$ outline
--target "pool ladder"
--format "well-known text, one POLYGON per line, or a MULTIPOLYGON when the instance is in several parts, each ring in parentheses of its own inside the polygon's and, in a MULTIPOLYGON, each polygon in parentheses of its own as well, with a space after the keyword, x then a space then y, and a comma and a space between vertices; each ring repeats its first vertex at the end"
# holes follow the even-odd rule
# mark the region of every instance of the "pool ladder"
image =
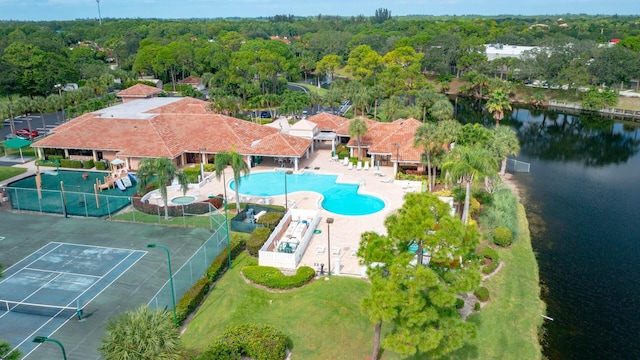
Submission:
POLYGON ((360 179, 357 184, 358 185, 364 185, 362 186, 366 185, 366 180, 364 179, 360 179))

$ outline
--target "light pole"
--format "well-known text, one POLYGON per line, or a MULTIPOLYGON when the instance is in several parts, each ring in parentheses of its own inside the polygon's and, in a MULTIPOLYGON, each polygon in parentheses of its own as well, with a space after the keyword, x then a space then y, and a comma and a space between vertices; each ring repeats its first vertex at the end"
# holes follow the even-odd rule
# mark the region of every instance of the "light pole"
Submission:
POLYGON ((231 254, 230 256, 231 251, 230 242, 230 233, 228 215, 227 208, 227 204, 226 197, 218 196, 212 196, 209 198, 218 198, 222 200, 223 202, 225 218, 225 222, 227 234, 228 256, 228 268, 232 270, 231 254))
POLYGON ((200 166, 201 170, 201 181, 204 181, 204 151, 206 151, 206 148, 199 148, 199 150, 201 157, 201 162, 200 166))
POLYGON ((394 143, 390 144, 395 147, 396 147, 396 176, 399 171, 399 147, 400 147, 399 143, 394 142, 394 143))
POLYGON ((67 360, 65 348, 61 342, 55 339, 50 338, 43 336, 36 336, 32 341, 35 343, 43 343, 47 341, 56 343, 61 349, 63 357, 64 360, 67 360))
POLYGON ((328 244, 328 252, 327 250, 328 256, 328 275, 331 276, 331 267, 330 262, 331 252, 330 233, 330 223, 331 225, 334 221, 334 219, 330 217, 326 219, 327 226, 328 244))
POLYGON ((171 291, 173 308, 173 312, 174 322, 177 327, 178 325, 176 311, 176 307, 175 292, 174 288, 172 271, 171 264, 170 254, 169 249, 165 246, 161 244, 147 244, 147 248, 154 248, 158 247, 164 249, 167 255, 168 263, 169 275, 171 291))
POLYGON ((285 198, 285 215, 288 211, 288 200, 287 181, 287 175, 289 175, 293 174, 293 171, 291 170, 287 170, 284 174, 284 180, 285 198))

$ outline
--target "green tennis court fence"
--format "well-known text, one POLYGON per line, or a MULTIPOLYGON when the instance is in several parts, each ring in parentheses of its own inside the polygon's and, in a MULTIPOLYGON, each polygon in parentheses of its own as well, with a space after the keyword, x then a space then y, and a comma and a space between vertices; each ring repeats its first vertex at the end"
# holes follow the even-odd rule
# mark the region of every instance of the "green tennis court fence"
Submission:
MULTIPOLYGON (((173 273, 173 279, 175 294, 175 302, 178 303, 181 298, 199 279, 203 277, 207 269, 218 255, 227 247, 230 240, 226 224, 224 222, 217 225, 213 234, 178 270, 173 273)), ((164 285, 148 303, 150 308, 160 310, 166 309, 172 312, 173 306, 171 284, 168 278, 164 285)))

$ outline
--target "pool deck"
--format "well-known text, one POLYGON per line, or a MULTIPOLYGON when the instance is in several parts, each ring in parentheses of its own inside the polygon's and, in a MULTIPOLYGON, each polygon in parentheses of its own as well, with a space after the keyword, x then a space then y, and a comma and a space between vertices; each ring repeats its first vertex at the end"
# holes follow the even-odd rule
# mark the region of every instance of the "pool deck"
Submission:
MULTIPOLYGON (((385 234, 384 219, 403 205, 404 194, 411 191, 420 191, 420 183, 414 183, 410 188, 407 181, 392 181, 393 167, 381 166, 380 171, 384 176, 377 175, 375 167, 365 170, 350 170, 339 161, 331 161, 331 150, 322 148, 309 155, 309 159, 301 159, 298 172, 309 171, 321 174, 338 174, 338 182, 361 183, 360 193, 376 196, 385 202, 385 209, 373 214, 358 216, 347 216, 331 213, 320 208, 321 195, 314 192, 294 192, 287 195, 290 204, 295 201, 294 207, 300 209, 319 210, 322 219, 318 227, 320 234, 314 234, 300 264, 320 269, 316 264, 325 264, 325 271, 330 255, 331 259, 332 273, 353 276, 363 276, 362 268, 355 253, 359 247, 360 235, 367 230, 385 234), (328 225, 325 220, 330 217, 335 220, 330 226, 331 246, 328 246, 328 225), (339 260, 339 272, 335 267, 339 260)), ((210 194, 224 194, 224 184, 212 175, 202 187, 190 189, 185 193, 203 200, 210 194)), ((270 158, 263 163, 252 168, 251 173, 271 171, 280 166, 270 158)), ((228 185, 233 179, 231 167, 224 170, 227 182, 227 197, 235 197, 235 193, 228 185)), ((33 162, 16 165, 30 169, 22 177, 35 173, 35 166, 33 162)), ((284 195, 270 197, 271 204, 284 205, 284 195)), ((247 197, 241 200, 255 203, 264 202, 264 197, 247 197)), ((169 191, 168 199, 182 195, 182 191, 169 191)), ((17 179, 8 179, 4 183, 10 182, 17 179)))

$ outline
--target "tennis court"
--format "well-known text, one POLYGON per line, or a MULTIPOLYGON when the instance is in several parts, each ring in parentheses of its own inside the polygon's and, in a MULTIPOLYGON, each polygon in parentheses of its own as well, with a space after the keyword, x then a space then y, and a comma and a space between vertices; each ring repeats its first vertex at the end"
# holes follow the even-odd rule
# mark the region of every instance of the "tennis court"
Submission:
POLYGON ((90 316, 90 302, 139 260, 147 252, 131 250, 51 242, 21 261, 5 270, 4 277, 0 283, 0 337, 19 347, 24 354, 31 352, 38 344, 31 341, 35 336, 50 336, 68 321, 83 321, 82 316, 90 316))
MULTIPOLYGON (((4 212, 0 211, 0 262, 4 267, 0 288, 0 316, 0 338, 19 348, 27 360, 60 360, 61 352, 50 342, 41 344, 34 350, 33 336, 45 336, 59 340, 64 346, 69 360, 99 359, 100 355, 98 351, 108 321, 121 313, 148 303, 168 281, 167 254, 161 249, 149 249, 145 246, 150 243, 163 244, 170 249, 172 266, 175 275, 213 235, 209 229, 184 228, 116 222, 89 218, 66 218, 59 216, 4 212), (46 310, 36 304, 45 304, 66 307, 60 313, 55 309, 46 310), (83 321, 78 321, 76 314, 78 301, 83 309, 83 321), (16 306, 19 301, 32 305, 23 304, 7 313, 6 308, 16 306), (27 314, 31 312, 43 313, 47 316, 27 314)), ((177 290, 181 288, 176 284, 176 297, 181 297, 177 290)), ((219 253, 211 251, 213 257, 219 253)))

